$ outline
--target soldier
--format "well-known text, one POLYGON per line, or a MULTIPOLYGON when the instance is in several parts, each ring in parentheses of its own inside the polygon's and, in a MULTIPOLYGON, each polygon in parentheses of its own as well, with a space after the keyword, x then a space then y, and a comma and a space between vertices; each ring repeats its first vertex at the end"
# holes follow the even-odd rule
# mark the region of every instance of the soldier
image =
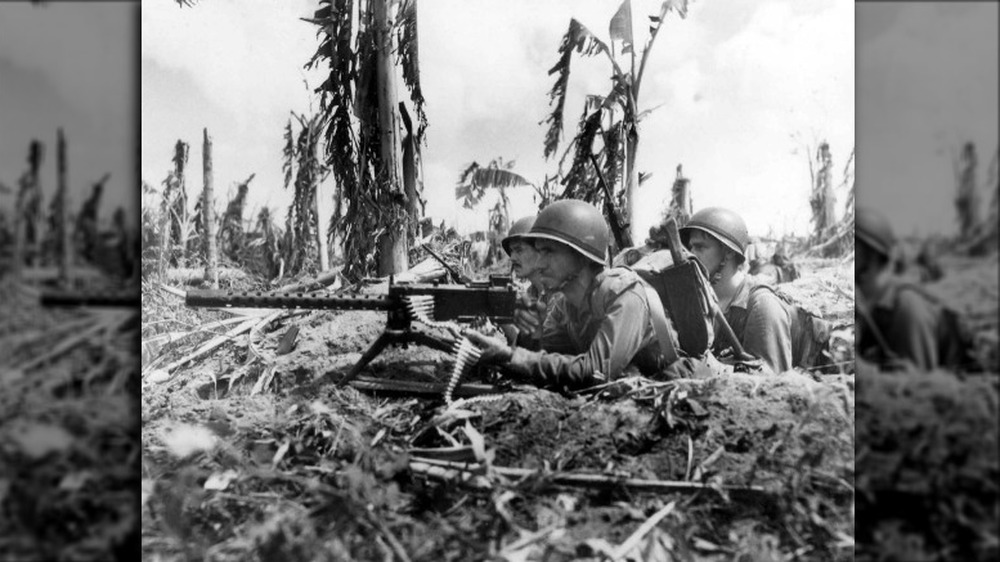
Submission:
POLYGON ((540 257, 538 273, 547 292, 560 292, 543 323, 540 351, 508 346, 503 341, 472 332, 467 336, 483 350, 479 363, 503 364, 538 385, 579 388, 619 378, 626 366, 633 365, 643 374, 652 375, 666 369, 670 371, 687 364, 677 361, 677 339, 656 292, 632 271, 606 267, 609 238, 608 227, 601 212, 590 204, 576 200, 560 200, 540 211, 530 231, 522 237, 532 241, 540 257))
POLYGON ((892 273, 891 258, 896 247, 896 240, 892 228, 884 216, 869 208, 857 207, 855 217, 856 255, 856 308, 859 318, 857 323, 859 356, 883 365, 905 360, 926 371, 941 365, 943 357, 949 351, 941 349, 939 333, 942 323, 943 309, 931 300, 913 285, 904 282, 892 273))
POLYGON ((772 290, 754 290, 765 285, 746 273, 746 252, 749 241, 747 226, 739 215, 727 209, 715 207, 699 210, 679 232, 683 243, 704 265, 723 314, 746 352, 762 360, 777 374, 792 368, 792 320, 790 311, 772 290))

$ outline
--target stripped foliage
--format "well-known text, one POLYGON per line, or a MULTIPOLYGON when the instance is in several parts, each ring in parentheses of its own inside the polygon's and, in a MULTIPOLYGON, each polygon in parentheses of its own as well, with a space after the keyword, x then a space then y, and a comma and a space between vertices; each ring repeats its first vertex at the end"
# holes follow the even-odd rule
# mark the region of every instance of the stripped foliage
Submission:
MULTIPOLYGON (((320 46, 305 66, 309 68, 321 65, 329 70, 328 78, 315 90, 320 94, 320 113, 325 145, 324 162, 330 169, 339 187, 339 201, 330 225, 330 235, 342 238, 347 276, 355 278, 371 273, 382 235, 390 235, 394 247, 400 240, 393 238, 419 217, 407 216, 420 207, 408 204, 407 197, 418 197, 422 190, 414 179, 412 183, 415 195, 404 193, 403 178, 396 177, 396 162, 386 161, 385 155, 401 149, 382 145, 386 129, 383 122, 387 114, 401 121, 398 107, 379 108, 379 46, 376 8, 383 8, 379 0, 319 0, 320 7, 311 18, 302 19, 319 27, 320 46)), ((412 150, 418 150, 423 141, 426 119, 417 63, 416 1, 408 0, 399 6, 388 37, 394 37, 393 46, 419 122, 410 144, 412 150)))
MULTIPOLYGON (((611 66, 611 89, 606 96, 588 96, 574 136, 560 160, 560 171, 568 164, 569 170, 561 177, 565 188, 562 196, 582 199, 598 205, 603 198, 590 159, 595 150, 595 142, 599 137, 602 142, 598 157, 604 175, 613 188, 621 178, 621 187, 614 198, 622 201, 627 211, 626 220, 634 214, 634 196, 642 175, 636 168, 640 121, 653 110, 638 111, 639 91, 649 53, 668 12, 675 11, 684 19, 687 12, 687 0, 670 0, 663 2, 657 15, 650 16, 649 36, 641 53, 641 59, 637 61, 634 46, 630 0, 625 0, 612 18, 609 27, 610 42, 604 42, 577 20, 572 19, 558 49, 559 59, 548 73, 557 77, 548 95, 551 113, 541 122, 548 125, 544 141, 543 155, 548 159, 557 152, 563 132, 567 89, 574 51, 581 56, 605 55, 611 66), (614 46, 620 42, 622 46, 619 56, 627 56, 628 64, 620 64, 614 46)), ((616 242, 619 247, 631 240, 639 238, 633 227, 628 234, 616 242)))
POLYGON ((303 269, 309 260, 315 260, 318 256, 318 240, 320 224, 316 203, 318 185, 328 173, 326 166, 317 158, 321 126, 323 118, 320 114, 309 117, 292 113, 298 125, 298 133, 294 132, 292 120, 288 121, 285 129, 283 155, 284 186, 286 189, 294 183, 294 196, 286 217, 286 227, 287 247, 291 252, 286 257, 287 266, 290 272, 294 274, 303 269))
POLYGON ((245 245, 245 235, 243 223, 243 217, 250 183, 256 175, 252 173, 246 180, 238 184, 236 196, 227 204, 227 208, 222 218, 219 236, 220 246, 225 257, 230 260, 238 263, 239 257, 245 245))
POLYGON ((419 68, 416 0, 403 0, 399 8, 399 24, 397 30, 400 64, 405 85, 410 91, 411 100, 416 110, 419 124, 415 135, 419 139, 424 140, 424 132, 427 126, 426 115, 424 109, 425 102, 420 84, 419 68))
POLYGON ((464 208, 473 209, 485 195, 488 189, 494 189, 503 192, 509 188, 528 186, 533 184, 518 173, 511 171, 515 164, 514 160, 505 162, 501 157, 493 160, 485 167, 480 166, 477 162, 473 162, 466 167, 461 174, 455 189, 456 199, 461 200, 464 208))

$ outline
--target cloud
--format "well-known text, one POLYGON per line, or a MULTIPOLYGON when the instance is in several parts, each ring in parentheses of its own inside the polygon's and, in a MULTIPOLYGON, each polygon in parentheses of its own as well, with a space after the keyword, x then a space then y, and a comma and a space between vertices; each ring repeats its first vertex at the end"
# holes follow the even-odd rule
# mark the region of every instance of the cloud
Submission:
MULTIPOLYGON (((953 196, 954 187, 949 153, 968 139, 977 143, 982 163, 980 174, 985 175, 985 162, 997 146, 998 52, 997 4, 990 3, 956 6, 914 3, 897 6, 894 19, 885 24, 880 35, 871 37, 859 46, 858 85, 859 155, 858 182, 864 186, 859 193, 859 202, 881 207, 901 232, 949 232, 954 230, 953 196), (920 205, 900 204, 901 198, 920 205)), ((868 8, 859 6, 862 19, 868 8)))
MULTIPOLYGON (((752 214, 749 222, 766 225, 777 205, 797 219, 807 198, 808 170, 802 158, 785 154, 796 145, 788 135, 815 129, 835 137, 845 156, 853 139, 853 4, 845 2, 802 3, 782 0, 782 7, 761 9, 758 3, 693 2, 686 20, 670 14, 649 58, 640 101, 641 110, 663 104, 641 126, 640 169, 654 172, 654 179, 642 191, 640 224, 654 221, 680 161, 696 185, 696 205, 724 198, 752 214), (786 204, 797 191, 803 205, 786 204)), ((423 157, 428 214, 477 229, 484 227, 485 215, 459 210, 452 188, 462 167, 473 159, 482 163, 498 156, 517 160, 517 171, 535 182, 554 172, 558 163, 541 157, 545 127, 538 124, 550 110, 547 94, 556 77, 547 74, 558 58, 557 50, 572 16, 603 38, 619 3, 597 0, 474 2, 436 0, 420 3, 420 66, 429 123, 423 157)), ((299 68, 318 44, 311 29, 304 33, 296 18, 315 9, 311 0, 282 3, 214 0, 184 11, 160 1, 143 10, 143 57, 158 64, 142 80, 174 83, 144 92, 144 147, 167 153, 173 140, 212 121, 220 153, 225 145, 263 147, 278 139, 289 109, 304 105, 299 68), (157 125, 146 139, 146 120, 157 125)), ((573 136, 585 94, 605 94, 610 87, 610 68, 604 57, 574 57, 565 116, 564 145, 573 136)), ((280 182, 280 155, 268 151, 242 154, 233 149, 232 167, 257 166, 262 186, 280 182)), ((660 0, 633 0, 638 48, 645 43, 647 15, 657 12, 660 0)), ((515 217, 532 210, 531 189, 512 195, 515 217)), ((164 170, 168 155, 155 167, 159 175, 164 170)), ((218 174, 241 175, 218 165, 218 174)))
POLYGON ((214 0, 183 9, 170 1, 147 2, 142 11, 142 56, 167 68, 173 68, 189 73, 202 91, 214 105, 213 110, 256 116, 275 112, 284 113, 292 107, 303 112, 307 107, 309 96, 302 79, 308 79, 311 89, 319 85, 321 74, 315 70, 307 71, 302 68, 318 45, 313 25, 298 19, 312 16, 316 3, 303 0, 276 3, 263 0, 214 0))
POLYGON ((4 4, 0 9, 0 54, 21 66, 41 71, 65 100, 84 112, 94 114, 98 121, 108 114, 120 119, 123 112, 130 113, 133 102, 131 87, 135 62, 134 51, 136 35, 134 25, 138 7, 118 4, 53 4, 35 8, 26 3, 19 5, 4 4))
POLYGON ((57 129, 62 128, 67 138, 68 174, 71 204, 79 205, 90 192, 90 184, 109 171, 112 175, 106 187, 103 212, 119 204, 131 210, 138 199, 128 196, 135 185, 135 88, 134 73, 138 7, 121 3, 79 6, 63 3, 35 6, 5 3, 0 6, 0 132, 0 180, 12 185, 25 169, 26 150, 31 138, 43 141, 46 149, 40 179, 44 195, 50 196, 55 186, 55 153, 57 129))

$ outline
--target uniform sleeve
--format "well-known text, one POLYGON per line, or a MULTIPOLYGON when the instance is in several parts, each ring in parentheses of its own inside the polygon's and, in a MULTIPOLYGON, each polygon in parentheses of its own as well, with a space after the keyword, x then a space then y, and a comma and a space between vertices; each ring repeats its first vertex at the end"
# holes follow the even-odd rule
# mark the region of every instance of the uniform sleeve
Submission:
MULTIPOLYGON (((510 362, 513 367, 526 372, 541 386, 567 386, 573 388, 583 387, 617 378, 645 343, 649 315, 648 306, 643 296, 633 291, 626 291, 618 296, 607 308, 607 313, 589 347, 585 352, 577 354, 552 352, 543 338, 543 351, 531 351, 520 348, 515 349, 510 362)), ((557 333, 555 324, 559 317, 550 313, 552 325, 546 320, 546 337, 551 327, 553 335, 557 333)))
POLYGON ((936 327, 937 319, 934 308, 917 292, 904 290, 899 293, 891 326, 886 338, 890 347, 904 358, 912 360, 920 369, 931 370, 938 366, 939 359, 937 349, 936 327))
POLYGON ((748 308, 746 325, 742 344, 747 352, 763 361, 776 373, 781 373, 792 369, 791 319, 788 312, 778 297, 769 291, 757 291, 752 296, 752 301, 748 308))

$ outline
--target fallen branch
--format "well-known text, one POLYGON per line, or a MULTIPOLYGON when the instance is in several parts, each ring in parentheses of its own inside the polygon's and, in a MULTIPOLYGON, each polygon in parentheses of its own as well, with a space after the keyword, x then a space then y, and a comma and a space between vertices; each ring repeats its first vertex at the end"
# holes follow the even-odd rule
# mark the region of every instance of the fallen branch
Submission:
POLYGON ((162 290, 173 295, 178 296, 182 298, 186 298, 186 291, 161 283, 157 286, 162 290))
POLYGON ((335 283, 341 276, 342 267, 337 267, 312 279, 284 287, 279 288, 274 292, 281 293, 304 292, 311 292, 325 288, 335 283))
POLYGON ((274 359, 274 356, 265 358, 262 351, 255 346, 253 342, 255 336, 259 333, 269 324, 277 320, 285 315, 286 311, 281 310, 270 313, 253 326, 249 331, 247 337, 247 342, 248 350, 256 357, 270 361, 274 359))
POLYGON ((65 339, 49 352, 41 356, 20 365, 14 368, 24 371, 27 371, 54 359, 73 349, 93 336, 111 327, 114 321, 104 321, 97 324, 77 335, 65 339))
POLYGON ((842 226, 840 230, 822 243, 807 249, 803 254, 810 255, 820 251, 832 245, 849 233, 854 234, 854 221, 852 220, 842 226))
MULTIPOLYGON (((618 487, 625 487, 636 491, 659 492, 694 492, 706 490, 720 490, 731 493, 767 494, 767 490, 759 486, 718 486, 695 482, 655 480, 628 478, 598 474, 588 474, 561 472, 547 473, 541 470, 494 466, 490 468, 494 474, 513 479, 522 479, 534 476, 545 476, 556 484, 589 488, 604 489, 618 487)), ((489 479, 480 475, 465 476, 471 473, 480 472, 485 469, 477 464, 462 463, 415 457, 410 461, 410 469, 415 472, 450 482, 457 480, 475 488, 488 489, 493 486, 489 479)))
MULTIPOLYGON (((183 284, 200 283, 205 280, 205 272, 204 268, 173 268, 167 270, 166 275, 167 282, 183 284)), ((218 272, 219 280, 249 280, 248 274, 242 270, 235 268, 219 267, 218 272)))
MULTIPOLYGON (((222 336, 216 336, 204 344, 197 350, 166 366, 162 370, 169 373, 173 370, 205 355, 244 332, 248 331, 258 322, 258 318, 252 318, 245 321, 222 336)), ((164 381, 172 379, 172 376, 164 381)))
POLYGON ((672 512, 677 502, 672 501, 649 518, 624 542, 617 548, 612 553, 610 557, 614 562, 622 559, 632 550, 637 547, 642 538, 647 534, 665 517, 672 512))
POLYGON ((521 538, 510 544, 504 547, 499 556, 504 559, 508 560, 514 558, 514 553, 545 539, 555 531, 559 529, 557 525, 552 525, 535 532, 526 534, 521 538))
POLYGON ((424 461, 430 461, 433 459, 425 459, 421 461, 413 460, 409 463, 410 470, 418 474, 422 474, 429 477, 449 483, 458 482, 477 490, 488 490, 492 488, 492 484, 489 479, 481 475, 474 475, 464 468, 449 468, 424 461))

